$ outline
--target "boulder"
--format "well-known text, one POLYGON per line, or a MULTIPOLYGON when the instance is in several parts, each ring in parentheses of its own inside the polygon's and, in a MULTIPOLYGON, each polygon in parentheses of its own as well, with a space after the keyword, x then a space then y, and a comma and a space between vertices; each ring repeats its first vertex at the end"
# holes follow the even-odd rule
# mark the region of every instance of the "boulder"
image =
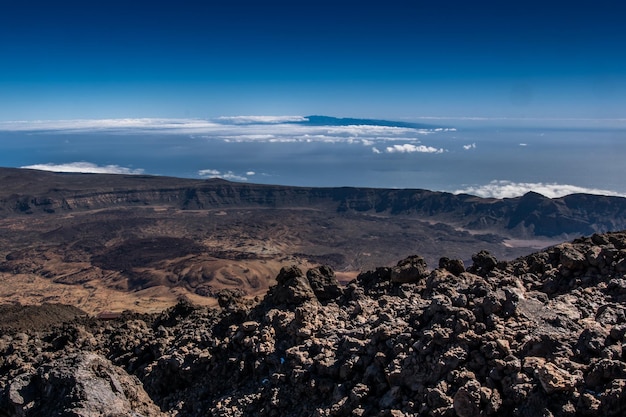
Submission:
POLYGON ((425 260, 420 256, 415 255, 406 258, 398 262, 396 266, 391 268, 391 272, 390 277, 392 282, 399 283, 408 283, 415 282, 427 278, 429 274, 425 260))
POLYGON ((579 380, 567 371, 550 362, 546 362, 538 365, 534 372, 542 387, 547 394, 563 391, 573 391, 579 380))
POLYGON ((322 266, 308 270, 306 274, 308 281, 315 295, 319 301, 324 302, 339 298, 342 294, 342 290, 337 279, 336 278, 333 270, 328 266, 322 266))
POLYGON ((454 259, 450 259, 446 257, 442 257, 439 261, 439 268, 445 269, 454 275, 458 276, 466 270, 464 264, 462 260, 454 259))
POLYGON ((308 301, 313 301, 317 302, 316 296, 305 274, 295 265, 290 267, 283 267, 280 271, 276 279, 278 285, 272 286, 268 295, 268 299, 270 303, 294 306, 300 305, 308 301))
POLYGON ((497 259, 486 250, 481 250, 476 254, 472 255, 472 259, 473 263, 472 267, 468 270, 479 275, 484 275, 495 269, 498 263, 497 259))
POLYGON ((13 379, 8 387, 7 406, 13 416, 54 416, 69 415, 79 417, 114 416, 138 416, 151 417, 164 416, 145 392, 140 381, 135 377, 129 375, 122 369, 113 365, 108 359, 93 353, 80 353, 65 356, 13 379))
POLYGON ((582 270, 586 266, 587 260, 586 254, 581 252, 571 244, 565 243, 557 247, 560 251, 560 262, 564 268, 572 270, 582 270))

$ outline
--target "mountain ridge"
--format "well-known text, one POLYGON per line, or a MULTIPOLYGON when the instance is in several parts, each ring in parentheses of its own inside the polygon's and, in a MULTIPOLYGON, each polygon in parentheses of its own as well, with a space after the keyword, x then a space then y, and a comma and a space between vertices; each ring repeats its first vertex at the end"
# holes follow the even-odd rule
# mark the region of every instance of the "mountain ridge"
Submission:
POLYGON ((503 199, 483 198, 466 194, 456 194, 418 189, 392 189, 349 187, 301 187, 231 182, 219 179, 200 180, 141 175, 141 176, 107 174, 65 174, 0 168, 0 180, 4 186, 0 193, 0 218, 18 214, 47 213, 140 205, 163 205, 178 209, 200 209, 226 207, 268 207, 275 208, 314 207, 319 206, 339 212, 350 212, 397 215, 416 215, 452 223, 459 227, 482 231, 500 228, 515 236, 534 235, 538 236, 567 238, 577 234, 586 235, 626 228, 626 198, 586 194, 573 194, 558 198, 549 198, 537 193, 530 192, 520 197, 503 199))

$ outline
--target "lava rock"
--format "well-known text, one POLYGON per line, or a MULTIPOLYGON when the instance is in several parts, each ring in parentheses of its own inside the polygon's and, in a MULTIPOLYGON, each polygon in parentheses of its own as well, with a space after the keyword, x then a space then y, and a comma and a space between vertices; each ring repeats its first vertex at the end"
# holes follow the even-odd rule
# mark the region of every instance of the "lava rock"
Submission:
POLYGON ((313 291, 318 300, 322 302, 326 302, 340 297, 343 293, 338 281, 333 270, 328 266, 319 266, 321 267, 314 268, 307 271, 306 276, 313 291))
POLYGON ((416 255, 407 258, 398 262, 396 266, 392 267, 390 277, 391 281, 397 283, 409 283, 418 281, 427 278, 429 274, 425 260, 421 257, 416 255))

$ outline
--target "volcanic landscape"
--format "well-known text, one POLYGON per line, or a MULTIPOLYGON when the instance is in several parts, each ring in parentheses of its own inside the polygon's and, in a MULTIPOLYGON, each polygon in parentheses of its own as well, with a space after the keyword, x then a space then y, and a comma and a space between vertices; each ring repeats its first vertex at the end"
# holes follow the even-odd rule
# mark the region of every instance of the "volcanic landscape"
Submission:
POLYGON ((251 298, 264 295, 283 266, 296 265, 305 268, 326 264, 335 270, 340 282, 347 283, 363 271, 380 266, 388 266, 409 255, 420 254, 429 265, 436 265, 440 257, 469 261, 475 252, 485 249, 500 259, 511 259, 571 237, 626 228, 626 198, 577 195, 552 200, 532 192, 520 198, 500 200, 420 190, 400 190, 353 188, 305 188, 233 183, 218 179, 198 180, 151 176, 59 173, 7 168, 0 171, 0 295, 5 303, 37 304, 44 303, 67 303, 92 314, 123 311, 156 312, 174 304, 182 297, 201 305, 216 305, 216 295, 225 288, 251 298))
POLYGON ((518 198, 499 200, 427 191, 344 188, 301 188, 161 177, 56 173, 0 168, 0 416, 224 416, 438 416, 442 417, 521 416, 622 416, 626 410, 626 232, 626 198, 578 194, 553 200, 532 192, 518 198))

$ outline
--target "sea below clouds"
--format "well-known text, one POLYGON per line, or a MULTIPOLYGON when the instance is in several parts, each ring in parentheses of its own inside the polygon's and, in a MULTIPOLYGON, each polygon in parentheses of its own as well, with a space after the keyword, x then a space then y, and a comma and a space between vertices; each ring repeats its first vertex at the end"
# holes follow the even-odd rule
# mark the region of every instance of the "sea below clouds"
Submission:
POLYGON ((458 127, 399 123, 378 120, 299 117, 266 118, 255 116, 212 120, 129 119, 119 120, 42 122, 0 122, 0 166, 42 169, 54 171, 160 175, 195 178, 221 177, 228 180, 288 185, 329 187, 348 186, 387 188, 418 188, 459 193, 464 192, 485 197, 512 197, 533 190, 550 197, 579 192, 626 196, 626 164, 622 163, 626 150, 626 130, 617 128, 458 127))

